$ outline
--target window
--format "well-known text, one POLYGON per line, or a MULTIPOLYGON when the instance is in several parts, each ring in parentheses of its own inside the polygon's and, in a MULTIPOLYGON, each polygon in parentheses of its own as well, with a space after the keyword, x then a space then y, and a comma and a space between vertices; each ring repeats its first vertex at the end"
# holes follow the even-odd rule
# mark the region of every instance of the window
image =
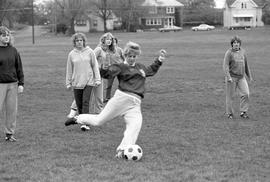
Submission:
POLYGON ((76 25, 79 26, 86 26, 86 20, 79 19, 81 20, 76 20, 76 25))
POLYGON ((93 21, 93 26, 96 27, 97 27, 98 23, 98 21, 96 20, 93 21))
POLYGON ((151 19, 146 19, 146 25, 161 25, 162 23, 161 19, 159 18, 153 18, 151 19))
POLYGON ((168 14, 172 14, 175 13, 175 8, 173 7, 167 7, 166 10, 167 15, 168 14))

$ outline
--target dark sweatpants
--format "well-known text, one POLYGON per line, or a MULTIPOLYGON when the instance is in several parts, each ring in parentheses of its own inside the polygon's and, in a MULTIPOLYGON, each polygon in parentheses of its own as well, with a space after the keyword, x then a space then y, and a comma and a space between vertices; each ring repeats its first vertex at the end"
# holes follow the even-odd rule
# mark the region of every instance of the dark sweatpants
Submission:
POLYGON ((74 96, 78 110, 78 113, 81 114, 88 114, 89 112, 89 102, 91 94, 93 87, 94 86, 85 86, 85 88, 83 89, 74 89, 74 96))

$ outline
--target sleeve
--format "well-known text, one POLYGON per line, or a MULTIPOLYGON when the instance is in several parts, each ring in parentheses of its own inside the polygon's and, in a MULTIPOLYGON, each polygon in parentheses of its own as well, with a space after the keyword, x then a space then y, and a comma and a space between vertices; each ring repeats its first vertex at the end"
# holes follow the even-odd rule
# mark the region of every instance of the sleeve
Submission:
POLYGON ((159 61, 157 57, 154 62, 150 65, 146 67, 145 68, 145 76, 147 77, 155 75, 158 71, 160 67, 162 64, 163 63, 159 61))
POLYGON ((72 84, 72 74, 73 66, 71 56, 71 54, 68 55, 66 70, 66 86, 71 86, 72 84))
POLYGON ((121 72, 121 64, 113 64, 107 69, 103 69, 101 65, 101 69, 100 71, 101 77, 105 78, 106 79, 112 78, 120 74, 121 72))
POLYGON ((24 77, 23 68, 20 55, 16 50, 15 64, 17 77, 18 81, 18 85, 24 86, 24 77))
POLYGON ((94 52, 95 51, 92 51, 90 52, 91 66, 94 73, 95 82, 96 81, 101 81, 100 73, 99 68, 98 62, 97 61, 96 56, 94 52))
POLYGON ((94 55, 95 53, 96 59, 99 67, 99 69, 102 63, 98 61, 100 60, 99 59, 101 55, 101 48, 100 47, 96 47, 94 50, 94 55))
POLYGON ((225 54, 223 64, 223 69, 225 76, 227 79, 231 79, 231 77, 229 71, 229 67, 230 55, 230 51, 228 50, 225 54))
POLYGON ((252 79, 250 71, 248 64, 246 55, 244 55, 245 67, 245 73, 249 79, 250 81, 252 79))
POLYGON ((123 63, 125 59, 123 52, 123 49, 119 47, 118 46, 119 50, 120 57, 122 60, 123 63))

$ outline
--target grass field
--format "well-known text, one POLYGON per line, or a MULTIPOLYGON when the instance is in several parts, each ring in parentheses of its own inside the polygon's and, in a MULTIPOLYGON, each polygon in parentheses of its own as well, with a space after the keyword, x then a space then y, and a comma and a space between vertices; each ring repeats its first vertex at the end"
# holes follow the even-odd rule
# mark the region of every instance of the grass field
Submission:
MULTIPOLYGON (((189 30, 178 32, 161 33, 157 32, 131 33, 116 33, 115 36, 119 38, 121 48, 129 40, 140 43, 143 51, 139 61, 149 65, 161 48, 165 48, 169 55, 167 61, 161 68, 156 76, 148 79, 147 84, 147 90, 142 106, 144 121, 140 135, 137 142, 143 149, 144 155, 141 161, 135 162, 114 159, 115 150, 122 138, 124 127, 123 118, 118 118, 100 127, 92 127, 90 132, 81 132, 78 126, 65 127, 64 123, 72 100, 72 93, 65 90, 65 71, 67 55, 71 48, 70 37, 47 35, 36 36, 36 45, 31 44, 31 36, 19 36, 16 40, 16 46, 22 57, 25 75, 25 92, 19 98, 19 110, 16 135, 18 142, 14 143, 8 143, 4 141, 4 132, 0 136, 0 181, 19 182, 49 182, 110 181, 189 182, 270 182, 270 124, 269 120, 270 66, 270 27, 247 30, 230 31, 219 29, 214 31, 204 32, 193 32, 189 30), (255 81, 250 84, 251 97, 250 120, 239 119, 239 98, 235 97, 236 118, 230 121, 224 116, 225 108, 225 98, 222 65, 224 54, 229 47, 230 38, 236 34, 241 37, 243 45, 247 52, 249 64, 255 81)), ((87 34, 90 47, 95 47, 101 34, 87 34)))

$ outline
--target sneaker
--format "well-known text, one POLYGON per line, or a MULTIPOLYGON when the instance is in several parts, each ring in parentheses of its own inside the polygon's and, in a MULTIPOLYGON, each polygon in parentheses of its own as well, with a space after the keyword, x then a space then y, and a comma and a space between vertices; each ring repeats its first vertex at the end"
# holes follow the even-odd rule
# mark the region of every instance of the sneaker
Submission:
POLYGON ((16 138, 11 134, 6 134, 5 140, 11 142, 16 142, 16 138))
POLYGON ((86 131, 90 130, 90 127, 86 125, 83 125, 80 127, 82 131, 86 131))
POLYGON ((115 158, 120 158, 118 159, 124 158, 124 150, 118 150, 116 156, 115 154, 115 158))
POLYGON ((67 118, 74 118, 77 114, 77 110, 71 109, 69 115, 68 113, 67 118))
POLYGON ((227 115, 228 119, 233 119, 233 114, 231 113, 227 115))
POLYGON ((67 126, 77 124, 76 120, 73 116, 73 118, 68 118, 65 122, 65 126, 67 126))
POLYGON ((249 117, 246 112, 241 112, 240 117, 245 119, 249 119, 249 117))

